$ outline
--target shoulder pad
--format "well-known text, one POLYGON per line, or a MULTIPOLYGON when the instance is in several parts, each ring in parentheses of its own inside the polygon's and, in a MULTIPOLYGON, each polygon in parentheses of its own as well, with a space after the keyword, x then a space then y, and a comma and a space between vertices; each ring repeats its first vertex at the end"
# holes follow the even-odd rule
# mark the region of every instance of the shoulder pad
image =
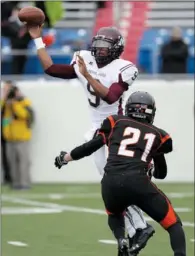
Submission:
POLYGON ((165 140, 165 138, 170 138, 170 135, 164 130, 157 127, 156 127, 158 130, 160 134, 162 140, 165 140))
POLYGON ((120 69, 121 78, 123 82, 127 83, 129 86, 132 85, 133 81, 134 82, 138 75, 138 70, 136 66, 134 64, 130 63, 126 65, 120 69))
POLYGON ((158 150, 158 152, 164 153, 165 154, 171 152, 173 149, 173 144, 171 136, 165 131, 162 129, 158 128, 158 130, 160 134, 160 146, 158 150))

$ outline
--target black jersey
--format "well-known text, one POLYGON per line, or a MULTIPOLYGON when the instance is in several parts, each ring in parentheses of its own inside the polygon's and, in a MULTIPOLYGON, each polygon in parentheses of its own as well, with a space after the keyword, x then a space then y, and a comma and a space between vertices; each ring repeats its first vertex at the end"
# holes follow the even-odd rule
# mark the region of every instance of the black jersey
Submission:
POLYGON ((106 119, 105 119, 99 132, 104 138, 104 142, 108 145, 109 151, 105 172, 112 172, 136 170, 142 170, 147 169, 148 165, 151 161, 154 156, 160 153, 167 153, 172 150, 172 146, 171 139, 168 133, 163 130, 158 128, 153 125, 146 123, 140 122, 128 117, 122 116, 110 116, 106 119))
POLYGON ((117 115, 113 115, 105 119, 103 123, 96 136, 90 141, 76 148, 71 151, 71 155, 74 160, 77 160, 90 155, 106 144, 108 146, 109 152, 107 163, 105 167, 105 172, 125 172, 133 170, 148 170, 148 165, 154 157, 160 154, 164 154, 172 151, 172 140, 169 134, 163 130, 158 128, 153 125, 146 123, 140 122, 128 117, 124 116, 117 115))

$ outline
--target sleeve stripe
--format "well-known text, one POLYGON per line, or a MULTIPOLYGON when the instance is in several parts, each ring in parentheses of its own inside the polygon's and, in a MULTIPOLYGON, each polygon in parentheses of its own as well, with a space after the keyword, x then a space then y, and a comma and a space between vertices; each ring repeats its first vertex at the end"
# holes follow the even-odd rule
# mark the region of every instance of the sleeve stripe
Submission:
POLYGON ((121 73, 122 72, 128 68, 132 66, 136 66, 133 64, 129 64, 120 69, 121 73))
POLYGON ((98 132, 99 135, 102 135, 104 143, 105 145, 106 143, 106 138, 104 133, 102 132, 98 132))
POLYGON ((110 122, 111 126, 112 130, 115 125, 115 122, 113 117, 111 116, 108 117, 108 118, 110 122))
POLYGON ((170 140, 170 135, 167 135, 162 138, 161 139, 161 144, 162 144, 168 140, 169 138, 170 140))
POLYGON ((76 61, 73 61, 70 65, 74 66, 76 63, 76 61))
POLYGON ((129 64, 125 66, 120 69, 120 71, 124 71, 122 70, 125 69, 129 67, 130 66, 132 66, 132 64, 129 64))

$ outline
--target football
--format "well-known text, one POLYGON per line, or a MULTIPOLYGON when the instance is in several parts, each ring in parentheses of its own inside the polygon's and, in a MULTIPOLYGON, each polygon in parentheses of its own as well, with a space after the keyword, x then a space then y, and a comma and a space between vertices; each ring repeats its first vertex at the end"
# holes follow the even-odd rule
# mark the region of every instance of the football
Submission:
POLYGON ((24 23, 26 23, 30 25, 42 25, 44 23, 45 19, 45 15, 42 10, 36 7, 23 7, 19 12, 18 16, 20 21, 24 23))

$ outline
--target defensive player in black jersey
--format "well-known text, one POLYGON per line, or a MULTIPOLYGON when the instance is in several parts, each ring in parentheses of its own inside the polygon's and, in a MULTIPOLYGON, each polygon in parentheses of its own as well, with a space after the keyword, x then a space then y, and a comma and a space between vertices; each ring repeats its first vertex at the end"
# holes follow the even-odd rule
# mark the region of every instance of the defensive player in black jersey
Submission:
POLYGON ((125 116, 110 116, 105 119, 99 131, 97 136, 90 141, 72 150, 70 153, 62 152, 56 157, 55 162, 56 167, 60 168, 70 161, 80 159, 86 156, 90 155, 105 144, 109 146, 109 154, 105 168, 105 174, 101 182, 102 190, 102 196, 108 215, 108 224, 118 242, 118 255, 122 256, 133 255, 137 252, 137 248, 131 248, 129 253, 127 243, 125 237, 124 219, 123 214, 126 208, 130 205, 136 205, 167 230, 170 236, 170 243, 175 256, 186 256, 186 251, 185 236, 180 219, 174 210, 169 200, 151 181, 147 175, 148 167, 151 161, 154 160, 154 177, 160 179, 165 179, 167 172, 167 167, 164 155, 172 151, 172 139, 165 131, 152 125, 156 111, 155 102, 152 96, 146 92, 135 92, 129 98, 126 104, 125 111, 125 116))

